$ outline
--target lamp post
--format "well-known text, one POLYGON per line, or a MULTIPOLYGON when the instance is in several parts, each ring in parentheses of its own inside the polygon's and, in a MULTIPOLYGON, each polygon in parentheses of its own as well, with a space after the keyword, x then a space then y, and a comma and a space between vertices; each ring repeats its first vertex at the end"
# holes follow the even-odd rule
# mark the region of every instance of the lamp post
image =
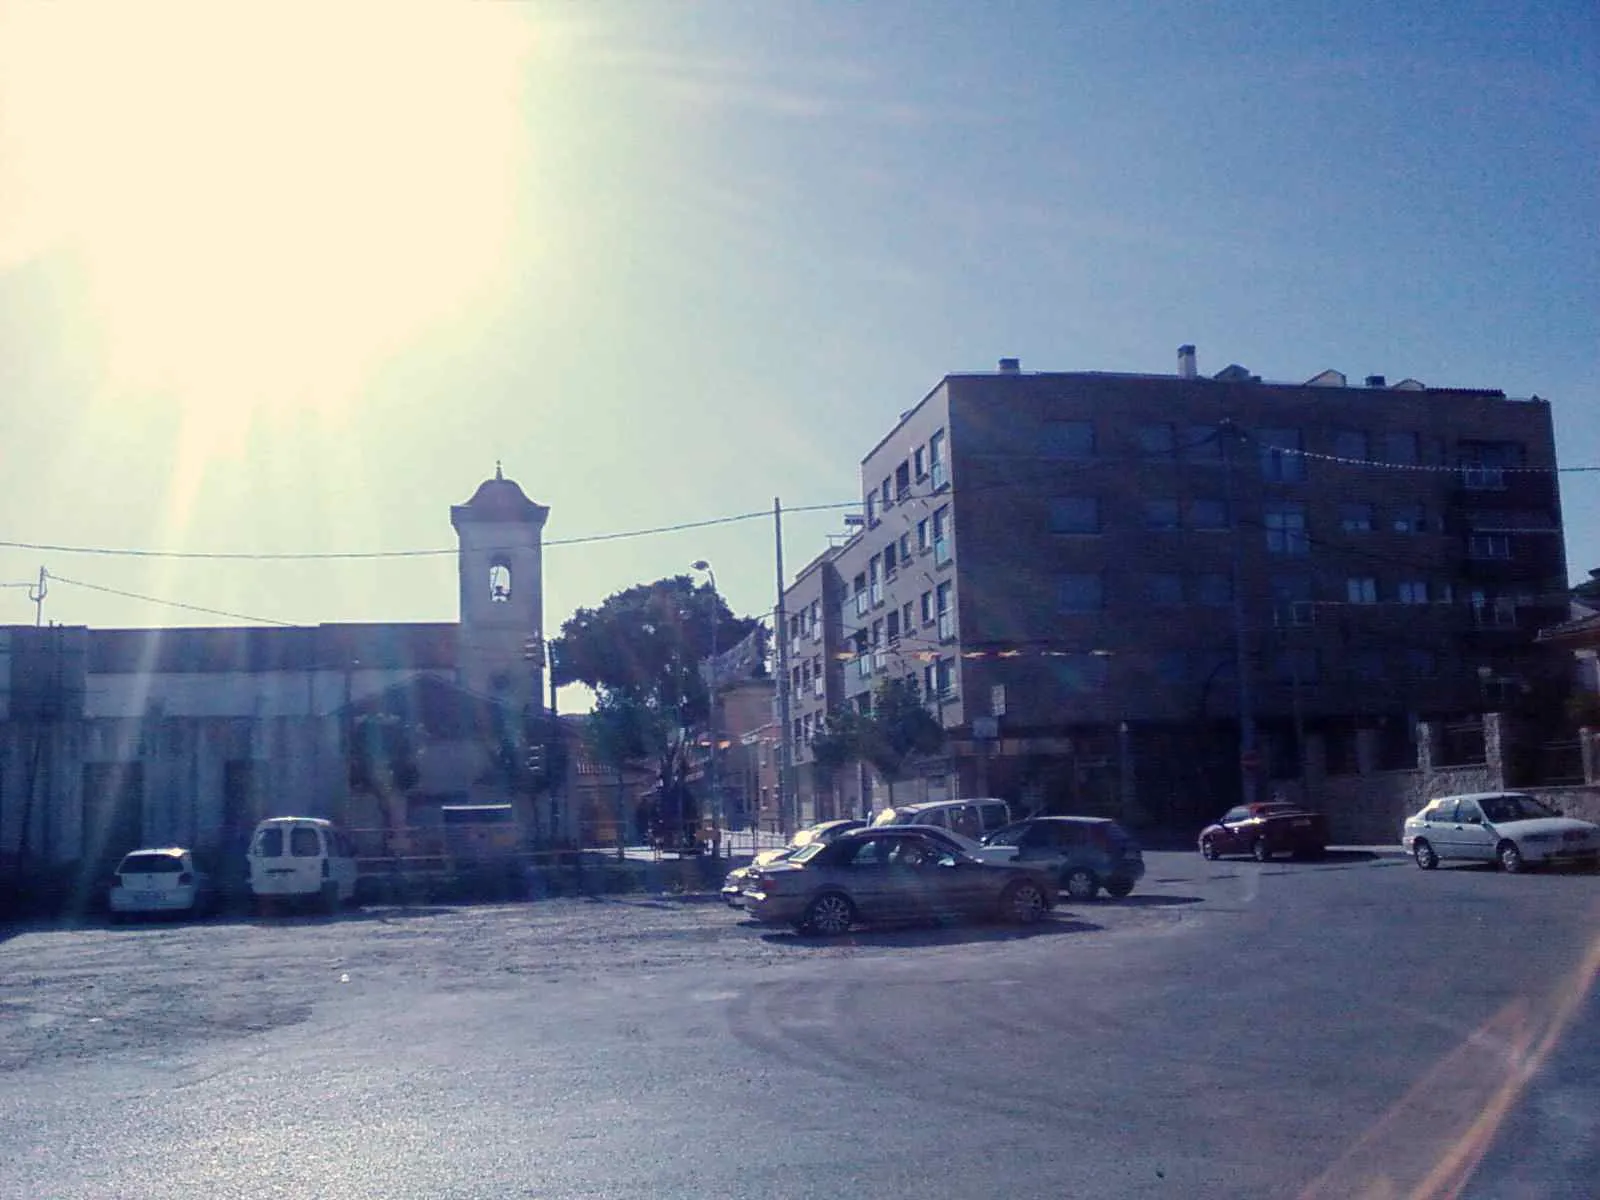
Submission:
POLYGON ((715 575, 710 563, 702 559, 691 564, 692 568, 707 575, 712 592, 712 612, 710 632, 710 668, 708 672, 710 754, 708 768, 708 787, 711 803, 713 830, 713 857, 720 856, 722 818, 718 773, 718 707, 717 682, 718 624, 720 601, 715 575))

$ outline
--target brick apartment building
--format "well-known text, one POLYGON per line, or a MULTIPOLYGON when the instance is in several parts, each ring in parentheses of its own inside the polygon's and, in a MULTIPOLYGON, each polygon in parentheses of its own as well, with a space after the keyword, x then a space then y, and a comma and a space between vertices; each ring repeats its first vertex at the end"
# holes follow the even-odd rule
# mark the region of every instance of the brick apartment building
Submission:
POLYGON ((864 703, 884 675, 916 674, 948 735, 949 757, 928 762, 896 799, 996 793, 1023 804, 1113 811, 1160 821, 1190 821, 1250 787, 1297 775, 1308 733, 1320 737, 1331 770, 1354 760, 1357 731, 1375 731, 1397 764, 1409 754, 1416 721, 1483 711, 1560 667, 1533 639, 1565 614, 1566 571, 1549 402, 1370 376, 1358 387, 1331 369, 1298 384, 1267 382, 1238 365, 1202 377, 1192 347, 1181 348, 1176 375, 1022 371, 1017 360, 1001 360, 998 373, 948 375, 870 450, 860 465, 864 508, 856 532, 803 567, 786 594, 796 792, 802 819, 882 807, 884 792, 865 769, 820 773, 808 746, 831 707, 864 703), (1239 713, 1249 712, 1257 752, 1241 756, 1239 713))

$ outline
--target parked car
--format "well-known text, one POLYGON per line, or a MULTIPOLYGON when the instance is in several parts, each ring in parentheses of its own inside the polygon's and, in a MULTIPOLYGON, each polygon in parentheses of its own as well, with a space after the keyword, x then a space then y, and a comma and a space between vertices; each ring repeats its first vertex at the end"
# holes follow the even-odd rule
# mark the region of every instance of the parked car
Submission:
POLYGON ((258 907, 277 901, 315 902, 331 913, 354 897, 359 872, 354 849, 348 838, 330 821, 320 818, 284 816, 268 818, 258 823, 247 852, 250 890, 258 907))
POLYGON ((1573 862, 1593 869, 1600 865, 1600 825, 1562 815, 1529 794, 1505 791, 1454 795, 1436 799, 1403 823, 1402 843, 1421 869, 1433 870, 1442 859, 1457 859, 1495 863, 1512 874, 1534 865, 1573 862))
POLYGON ((975 856, 986 862, 1017 862, 1053 871, 1061 891, 1076 902, 1092 900, 1103 887, 1112 897, 1127 897, 1146 872, 1141 850, 1129 831, 1109 818, 1070 816, 1041 816, 1014 823, 989 835, 975 856))
POLYGON ((979 842, 987 834, 1009 825, 1013 819, 1009 805, 1003 800, 988 798, 973 799, 923 802, 888 808, 878 813, 873 819, 872 826, 907 825, 930 825, 944 828, 979 842))
POLYGON ((1199 836, 1199 850, 1205 858, 1214 860, 1226 855, 1249 854, 1264 863, 1278 853, 1291 853, 1297 857, 1319 857, 1324 854, 1328 841, 1326 816, 1291 803, 1275 801, 1237 806, 1227 811, 1219 821, 1206 827, 1199 836))
POLYGON ((785 860, 760 869, 743 895, 745 909, 756 921, 791 924, 800 931, 829 936, 844 934, 854 923, 992 916, 1028 925, 1041 919, 1055 903, 1057 889, 1049 872, 979 861, 924 830, 893 827, 875 827, 844 834, 829 844, 803 848, 785 860))
POLYGON ((798 831, 785 846, 761 851, 754 856, 750 864, 729 871, 720 890, 723 899, 732 906, 739 906, 741 893, 756 869, 785 859, 803 847, 818 842, 826 843, 841 834, 865 826, 866 822, 858 819, 840 819, 817 824, 798 831))
POLYGON ((191 850, 181 847, 137 849, 125 855, 111 877, 108 898, 110 912, 114 920, 137 914, 174 914, 201 915, 210 911, 215 901, 215 890, 210 875, 196 868, 191 850))

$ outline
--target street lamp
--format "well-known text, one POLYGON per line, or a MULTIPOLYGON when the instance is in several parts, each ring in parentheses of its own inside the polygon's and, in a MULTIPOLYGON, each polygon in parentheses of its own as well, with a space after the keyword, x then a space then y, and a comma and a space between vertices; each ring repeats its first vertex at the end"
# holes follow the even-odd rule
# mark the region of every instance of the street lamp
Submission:
POLYGON ((702 559, 691 563, 691 569, 706 573, 712 592, 712 611, 710 633, 710 667, 708 674, 710 754, 708 769, 708 787, 711 803, 713 830, 713 857, 718 856, 720 851, 722 819, 718 773, 717 667, 716 661, 718 649, 717 638, 720 599, 715 575, 710 563, 702 559))

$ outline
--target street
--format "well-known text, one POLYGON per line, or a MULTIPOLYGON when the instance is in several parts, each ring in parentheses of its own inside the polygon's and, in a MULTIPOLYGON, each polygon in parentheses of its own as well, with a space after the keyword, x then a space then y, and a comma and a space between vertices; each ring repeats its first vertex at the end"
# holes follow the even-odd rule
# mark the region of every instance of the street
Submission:
POLYGON ((715 899, 624 896, 454 908, 368 908, 339 916, 0 930, 0 1196, 9 1197, 835 1197, 1345 1197, 1591 1197, 1600 1174, 1600 877, 1582 873, 1507 875, 1471 866, 1422 873, 1405 859, 1348 852, 1319 863, 1204 861, 1195 853, 1147 853, 1148 876, 1130 899, 1064 906, 1036 930, 991 925, 859 931, 830 943, 756 926, 715 899))

